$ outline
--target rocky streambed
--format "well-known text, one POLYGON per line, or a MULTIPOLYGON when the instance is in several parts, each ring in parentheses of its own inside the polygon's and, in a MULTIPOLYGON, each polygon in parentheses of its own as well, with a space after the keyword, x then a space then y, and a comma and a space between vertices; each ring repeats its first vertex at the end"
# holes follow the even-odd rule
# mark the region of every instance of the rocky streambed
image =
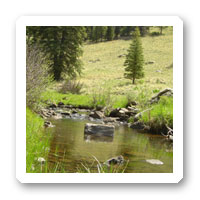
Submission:
MULTIPOLYGON (((108 115, 104 107, 98 106, 95 108, 92 107, 79 105, 80 106, 65 105, 62 101, 57 104, 51 104, 45 108, 41 109, 40 114, 44 119, 48 120, 48 118, 59 119, 69 119, 88 120, 92 122, 96 122, 99 124, 112 125, 116 127, 121 125, 125 125, 133 129, 148 132, 154 132, 150 126, 146 124, 139 120, 143 113, 147 112, 151 110, 151 108, 141 111, 138 109, 137 102, 132 101, 124 108, 119 108, 113 109, 108 115), (130 118, 131 117, 133 122, 130 123, 130 118)), ((173 90, 168 88, 163 90, 151 98, 149 101, 150 104, 157 103, 161 96, 173 96, 173 90)), ((173 131, 170 127, 166 126, 154 133, 162 135, 167 139, 173 141, 173 131)), ((47 127, 52 127, 53 125, 47 120, 44 125, 47 127)))

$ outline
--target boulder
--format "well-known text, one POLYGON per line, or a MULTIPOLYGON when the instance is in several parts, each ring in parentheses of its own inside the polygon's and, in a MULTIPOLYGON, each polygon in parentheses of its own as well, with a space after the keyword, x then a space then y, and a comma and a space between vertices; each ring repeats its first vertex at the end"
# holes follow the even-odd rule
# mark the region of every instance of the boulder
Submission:
POLYGON ((71 116, 71 113, 68 111, 64 111, 60 113, 62 114, 61 115, 67 116, 71 116))
POLYGON ((106 162, 103 163, 108 166, 113 165, 119 164, 117 165, 122 164, 124 163, 124 159, 122 155, 108 159, 106 162))
POLYGON ((101 119, 105 117, 103 112, 99 111, 93 111, 95 112, 91 112, 89 116, 90 117, 97 119, 101 119))
POLYGON ((130 128, 139 130, 143 130, 145 127, 144 123, 137 121, 138 122, 134 122, 134 123, 130 125, 130 128))
POLYGON ((119 116, 118 112, 119 113, 120 108, 115 108, 117 109, 112 110, 109 115, 109 117, 118 117, 119 116))
POLYGON ((94 134, 98 136, 109 136, 113 137, 114 135, 114 131, 115 127, 112 125, 96 124, 87 123, 86 125, 85 123, 84 133, 87 134, 94 134))
POLYGON ((51 122, 47 121, 46 122, 45 120, 44 125, 46 128, 50 127, 54 127, 51 122))
POLYGON ((58 106, 54 103, 53 103, 49 105, 49 108, 56 108, 58 106))
POLYGON ((136 106, 137 104, 137 102, 135 101, 131 101, 125 106, 127 107, 136 106))
POLYGON ((120 118, 107 117, 103 119, 103 122, 106 123, 115 123, 117 120, 118 119, 120 118))

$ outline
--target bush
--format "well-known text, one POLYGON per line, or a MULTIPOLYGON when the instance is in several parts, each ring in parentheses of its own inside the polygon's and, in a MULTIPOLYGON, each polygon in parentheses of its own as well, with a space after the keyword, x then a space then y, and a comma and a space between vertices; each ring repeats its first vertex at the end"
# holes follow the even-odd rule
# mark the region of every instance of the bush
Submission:
POLYGON ((71 80, 67 79, 63 84, 61 89, 60 92, 64 94, 69 93, 76 94, 80 94, 81 92, 82 87, 83 89, 83 83, 79 83, 81 82, 75 80, 71 80))
POLYGON ((45 56, 37 47, 36 45, 31 45, 27 44, 26 47, 26 105, 32 109, 36 109, 37 108, 41 93, 44 91, 50 82, 52 80, 50 75, 49 74, 49 70, 45 56))
POLYGON ((160 32, 157 32, 155 31, 151 33, 151 36, 159 36, 160 34, 160 32))
POLYGON ((113 101, 111 95, 110 89, 99 88, 98 90, 94 91, 93 90, 92 99, 92 105, 95 107, 99 106, 106 107, 106 111, 108 111, 109 113, 109 111, 113 106, 113 101))

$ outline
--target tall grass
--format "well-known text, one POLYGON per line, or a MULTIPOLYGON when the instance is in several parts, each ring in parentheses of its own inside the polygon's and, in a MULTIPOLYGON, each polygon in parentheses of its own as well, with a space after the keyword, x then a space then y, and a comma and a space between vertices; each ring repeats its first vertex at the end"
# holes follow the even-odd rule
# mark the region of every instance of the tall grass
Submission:
POLYGON ((43 126, 44 122, 43 119, 38 116, 34 113, 28 108, 26 110, 26 171, 27 173, 36 172, 41 172, 44 170, 44 166, 38 161, 38 158, 43 158, 46 160, 49 149, 49 135, 44 136, 44 131, 43 126))
POLYGON ((108 166, 101 163, 100 162, 94 155, 93 157, 94 159, 92 164, 89 166, 86 164, 81 163, 81 166, 77 168, 77 172, 80 173, 124 173, 128 165, 129 161, 126 161, 125 164, 121 165, 120 164, 118 165, 110 165, 108 168, 108 166))
POLYGON ((165 96, 161 97, 158 103, 153 105, 151 110, 150 110, 142 115, 142 119, 144 122, 149 124, 152 128, 153 129, 161 129, 165 127, 165 125, 169 126, 169 127, 173 128, 173 97, 170 97, 165 96))

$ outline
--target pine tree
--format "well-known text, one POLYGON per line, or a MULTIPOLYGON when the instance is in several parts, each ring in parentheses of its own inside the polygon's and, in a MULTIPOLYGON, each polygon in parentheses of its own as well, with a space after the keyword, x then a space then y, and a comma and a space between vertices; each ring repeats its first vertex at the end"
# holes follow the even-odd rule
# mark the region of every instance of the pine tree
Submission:
POLYGON ((105 26, 100 26, 99 28, 101 43, 105 37, 107 29, 107 27, 105 26))
POLYGON ((119 38, 120 32, 121 27, 120 26, 116 26, 115 29, 114 33, 115 31, 115 37, 113 38, 118 39, 119 38))
POLYGON ((100 37, 99 27, 98 26, 94 26, 93 28, 92 35, 92 41, 97 43, 99 41, 100 37))
POLYGON ((70 77, 76 77, 76 75, 81 73, 82 65, 80 59, 81 54, 82 56, 82 51, 81 46, 83 43, 85 36, 85 27, 75 26, 77 27, 67 26, 41 26, 39 27, 27 27, 27 38, 33 42, 38 44, 42 51, 48 58, 50 67, 53 74, 55 80, 60 80, 62 73, 66 74, 70 77))
POLYGON ((143 68, 144 62, 142 44, 140 38, 140 32, 138 27, 136 27, 134 32, 132 42, 128 51, 124 65, 125 67, 125 72, 124 74, 125 78, 131 79, 133 84, 135 83, 135 79, 142 78, 144 75, 143 68))
POLYGON ((113 40, 114 36, 114 28, 112 26, 108 26, 107 29, 106 36, 106 40, 109 41, 113 40))

